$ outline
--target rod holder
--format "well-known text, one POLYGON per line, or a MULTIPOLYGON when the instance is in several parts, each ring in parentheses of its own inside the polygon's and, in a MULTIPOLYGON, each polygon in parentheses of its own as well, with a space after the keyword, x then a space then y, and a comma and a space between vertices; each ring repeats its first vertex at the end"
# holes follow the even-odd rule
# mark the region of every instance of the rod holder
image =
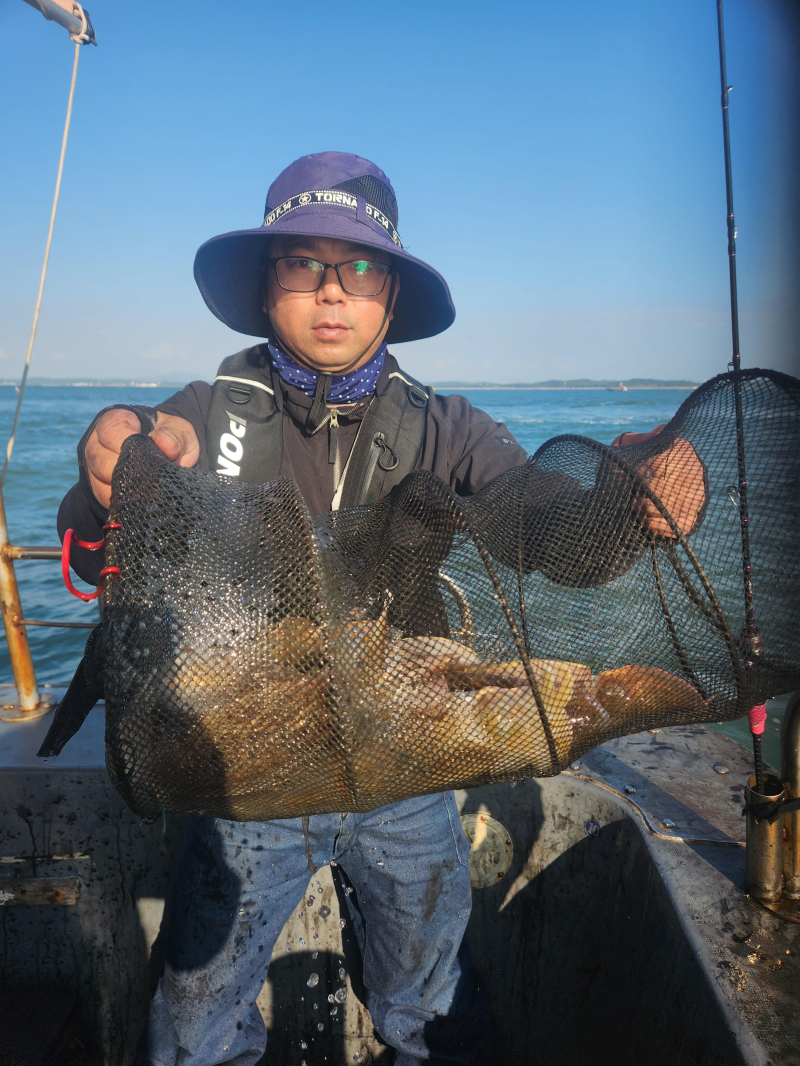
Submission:
POLYGON ((2 489, 0 486, 0 607, 18 699, 17 704, 0 705, 0 719, 15 720, 19 718, 35 718, 51 709, 49 704, 42 701, 37 683, 26 631, 19 621, 23 616, 13 562, 6 552, 9 542, 2 489))
POLYGON ((772 824, 764 818, 757 822, 752 808, 775 802, 782 802, 785 797, 784 785, 775 775, 764 774, 764 794, 756 792, 756 778, 754 773, 748 777, 745 792, 747 809, 746 832, 746 876, 748 893, 756 899, 769 902, 779 900, 782 894, 782 837, 783 833, 782 818, 777 818, 772 824))
MULTIPOLYGON (((783 721, 782 738, 782 778, 788 800, 800 798, 800 693, 795 693, 787 706, 783 721)), ((800 811, 794 811, 783 815, 783 870, 784 892, 789 899, 800 899, 800 811)))

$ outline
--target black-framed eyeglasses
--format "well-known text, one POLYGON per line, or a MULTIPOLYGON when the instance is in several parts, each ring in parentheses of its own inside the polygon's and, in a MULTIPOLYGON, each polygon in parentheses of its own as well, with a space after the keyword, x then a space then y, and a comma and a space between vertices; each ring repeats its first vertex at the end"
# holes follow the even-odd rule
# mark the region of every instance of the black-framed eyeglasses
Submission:
POLYGON ((356 259, 339 263, 327 263, 306 257, 281 257, 266 260, 274 269, 280 287, 287 291, 308 293, 317 291, 324 283, 328 268, 335 269, 341 288, 349 295, 364 296, 377 296, 383 291, 387 278, 393 273, 391 265, 375 261, 356 259))

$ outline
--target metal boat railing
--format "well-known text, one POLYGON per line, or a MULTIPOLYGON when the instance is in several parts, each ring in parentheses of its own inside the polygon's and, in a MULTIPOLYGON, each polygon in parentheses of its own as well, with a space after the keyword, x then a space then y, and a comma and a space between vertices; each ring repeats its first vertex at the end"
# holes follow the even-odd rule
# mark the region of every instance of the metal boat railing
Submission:
POLYGON ((0 488, 0 610, 8 646, 14 681, 18 696, 17 703, 5 703, 0 711, 0 719, 10 721, 38 718, 53 708, 53 702, 47 695, 43 697, 38 686, 27 633, 27 626, 42 626, 60 628, 93 628, 93 623, 30 619, 24 617, 14 565, 14 560, 62 560, 62 547, 23 546, 11 545, 9 537, 3 495, 0 488))

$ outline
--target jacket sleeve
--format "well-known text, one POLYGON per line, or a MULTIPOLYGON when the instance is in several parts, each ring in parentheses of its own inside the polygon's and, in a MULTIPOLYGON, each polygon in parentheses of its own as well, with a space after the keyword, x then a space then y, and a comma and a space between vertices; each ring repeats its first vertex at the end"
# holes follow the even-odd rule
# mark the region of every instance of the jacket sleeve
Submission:
MULTIPOLYGON (((58 510, 57 521, 58 534, 62 543, 68 529, 72 528, 79 539, 89 541, 100 541, 103 535, 102 528, 107 520, 107 513, 96 500, 91 492, 87 493, 80 482, 72 486, 63 499, 58 510)), ((86 550, 73 543, 71 548, 70 559, 72 568, 83 580, 96 585, 99 579, 99 574, 104 564, 104 549, 93 551, 86 550)))
POLYGON ((537 570, 555 584, 577 588, 596 587, 624 574, 632 567, 653 539, 641 525, 634 510, 635 489, 627 479, 617 478, 607 464, 600 463, 593 488, 584 489, 576 479, 561 471, 544 469, 533 463, 528 463, 498 477, 475 497, 472 509, 476 531, 493 558, 523 575, 537 570))
POLYGON ((433 471, 462 496, 471 496, 502 472, 526 462, 527 454, 503 423, 498 423, 485 412, 472 406, 465 397, 458 395, 441 396, 433 392, 430 401, 429 440, 425 440, 427 455, 420 467, 433 471))
POLYGON ((605 463, 599 465, 595 486, 587 489, 567 473, 526 462, 526 453, 502 423, 495 422, 488 414, 472 406, 463 396, 434 397, 434 414, 441 422, 441 445, 447 440, 449 477, 441 475, 459 495, 477 495, 473 510, 487 547, 498 561, 525 574, 538 570, 555 583, 575 587, 594 587, 629 571, 650 541, 633 511, 634 494, 626 483, 615 478, 605 463))

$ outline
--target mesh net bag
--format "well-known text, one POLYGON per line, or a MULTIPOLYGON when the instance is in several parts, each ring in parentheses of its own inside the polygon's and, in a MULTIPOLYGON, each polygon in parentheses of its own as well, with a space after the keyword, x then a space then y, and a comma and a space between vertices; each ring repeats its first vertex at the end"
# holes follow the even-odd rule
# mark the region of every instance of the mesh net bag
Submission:
POLYGON ((115 474, 107 562, 121 570, 107 588, 103 625, 108 770, 127 803, 149 821, 165 810, 250 821, 336 811, 365 811, 425 792, 552 774, 608 738, 659 726, 736 718, 762 699, 794 688, 800 677, 800 475, 799 382, 776 373, 755 370, 740 375, 748 497, 749 563, 743 560, 734 383, 727 374, 694 391, 662 434, 629 448, 611 448, 572 434, 548 441, 529 462, 496 478, 474 497, 462 498, 429 472, 412 473, 380 503, 312 519, 290 478, 258 486, 171 465, 145 436, 128 439, 115 474), (703 504, 686 534, 657 494, 659 472, 690 455, 700 458, 703 504), (744 576, 751 581, 758 636, 746 639, 744 576))

